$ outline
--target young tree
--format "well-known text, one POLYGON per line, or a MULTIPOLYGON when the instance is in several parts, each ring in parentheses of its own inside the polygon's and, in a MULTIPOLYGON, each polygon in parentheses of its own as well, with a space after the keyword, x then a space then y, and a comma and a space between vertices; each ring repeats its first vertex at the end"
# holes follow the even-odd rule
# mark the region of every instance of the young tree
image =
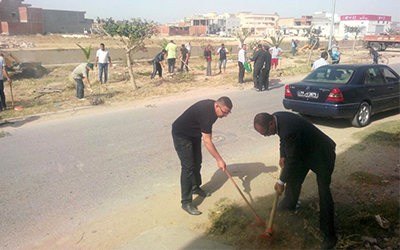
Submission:
POLYGON ((140 50, 145 51, 146 49, 145 44, 145 40, 150 38, 154 35, 158 33, 156 28, 157 24, 154 22, 140 19, 140 18, 128 20, 116 21, 111 18, 101 19, 97 17, 97 21, 100 25, 99 30, 104 35, 110 36, 117 45, 125 50, 126 54, 127 64, 128 70, 130 77, 134 90, 136 90, 137 86, 135 80, 132 69, 131 54, 136 52, 140 50))
POLYGON ((239 41, 239 48, 241 48, 248 36, 249 37, 252 33, 252 31, 246 28, 243 28, 242 30, 236 33, 236 37, 239 41))
POLYGON ((345 25, 345 31, 346 33, 350 33, 355 36, 354 43, 353 41, 352 53, 354 57, 354 51, 356 42, 359 34, 363 31, 365 27, 359 26, 351 26, 345 25))

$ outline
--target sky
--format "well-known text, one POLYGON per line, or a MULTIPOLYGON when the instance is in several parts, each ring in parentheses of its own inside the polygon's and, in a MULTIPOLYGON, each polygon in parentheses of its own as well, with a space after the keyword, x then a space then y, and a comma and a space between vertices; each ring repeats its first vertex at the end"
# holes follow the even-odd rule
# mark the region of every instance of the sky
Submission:
POLYGON ((195 14, 205 14, 211 12, 217 12, 218 14, 233 13, 244 11, 252 12, 258 14, 272 14, 276 13, 281 17, 290 17, 299 18, 303 15, 311 15, 315 12, 325 11, 331 13, 333 1, 337 2, 336 3, 335 13, 339 15, 361 14, 380 15, 392 16, 392 21, 400 22, 400 0, 298 0, 280 0, 276 1, 260 0, 253 0, 249 1, 237 0, 139 0, 59 0, 23 0, 26 4, 45 9, 71 10, 78 11, 86 11, 86 18, 91 18, 96 20, 97 17, 104 18, 112 17, 117 20, 136 18, 141 18, 154 21, 163 24, 177 21, 195 14))

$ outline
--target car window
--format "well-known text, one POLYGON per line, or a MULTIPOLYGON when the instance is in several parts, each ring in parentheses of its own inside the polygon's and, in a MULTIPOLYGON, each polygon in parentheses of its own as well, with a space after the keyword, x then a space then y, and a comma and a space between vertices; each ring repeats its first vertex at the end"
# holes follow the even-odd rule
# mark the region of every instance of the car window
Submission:
POLYGON ((367 84, 379 84, 386 83, 386 81, 381 71, 377 68, 369 68, 366 72, 365 80, 364 83, 367 84))
POLYGON ((399 80, 395 74, 388 69, 387 68, 383 68, 383 70, 382 68, 383 74, 387 82, 398 82, 399 80))
POLYGON ((322 68, 318 68, 305 78, 303 81, 310 82, 326 83, 341 84, 347 84, 351 78, 354 73, 354 70, 352 69, 334 68, 324 67, 322 68))

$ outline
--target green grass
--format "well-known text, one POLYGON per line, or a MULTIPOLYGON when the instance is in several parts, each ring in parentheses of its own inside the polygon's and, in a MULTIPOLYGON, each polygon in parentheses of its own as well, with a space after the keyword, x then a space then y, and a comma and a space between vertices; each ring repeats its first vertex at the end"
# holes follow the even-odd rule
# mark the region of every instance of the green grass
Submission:
POLYGON ((359 132, 354 135, 359 138, 360 138, 364 141, 369 144, 376 144, 380 145, 387 146, 399 147, 400 137, 400 123, 397 121, 393 121, 389 122, 386 122, 386 123, 371 127, 368 131, 359 132))

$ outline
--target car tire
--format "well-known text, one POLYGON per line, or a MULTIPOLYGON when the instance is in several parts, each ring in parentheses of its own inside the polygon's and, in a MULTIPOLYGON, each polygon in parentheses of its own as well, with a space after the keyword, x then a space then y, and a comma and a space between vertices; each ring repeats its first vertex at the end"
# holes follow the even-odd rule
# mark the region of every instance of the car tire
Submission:
POLYGON ((370 123, 371 119, 371 109, 370 105, 366 102, 362 102, 364 103, 361 103, 360 107, 356 114, 352 120, 352 125, 356 127, 362 127, 366 126, 370 123))

